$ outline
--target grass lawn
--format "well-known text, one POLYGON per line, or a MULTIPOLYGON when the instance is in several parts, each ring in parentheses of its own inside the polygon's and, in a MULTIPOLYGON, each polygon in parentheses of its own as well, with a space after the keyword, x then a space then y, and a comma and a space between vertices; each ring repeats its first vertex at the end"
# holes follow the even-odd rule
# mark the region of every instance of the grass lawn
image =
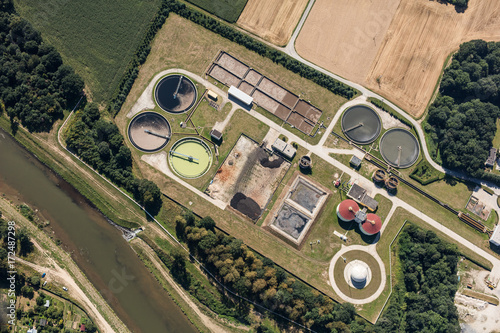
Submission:
POLYGON ((16 10, 25 18, 32 23, 35 28, 40 31, 45 41, 55 46, 62 55, 64 62, 72 66, 83 78, 92 99, 97 102, 103 102, 109 99, 116 88, 124 71, 141 40, 150 21, 154 16, 160 4, 161 0, 133 0, 111 1, 100 0, 86 1, 68 1, 50 0, 46 1, 28 0, 15 0, 16 10))
POLYGON ((492 143, 493 147, 498 148, 496 149, 500 148, 500 119, 497 119, 496 122, 496 133, 492 143))
POLYGON ((329 148, 344 149, 352 149, 355 148, 346 142, 340 139, 336 136, 332 134, 329 134, 324 146, 329 148))
POLYGON ((484 225, 488 226, 488 227, 493 230, 496 224, 498 223, 499 219, 497 211, 494 209, 492 209, 488 218, 484 225))
POLYGON ((473 229, 463 222, 458 219, 458 217, 449 211, 435 203, 429 199, 419 194, 415 191, 400 183, 397 196, 410 204, 414 207, 418 207, 418 209, 444 226, 454 231, 475 244, 481 247, 488 252, 495 254, 489 247, 488 236, 473 229))
POLYGON ((357 250, 353 250, 345 253, 343 256, 346 260, 346 264, 342 258, 338 259, 334 267, 334 279, 341 292, 350 297, 356 299, 363 299, 375 293, 379 287, 381 282, 381 270, 375 258, 371 255, 364 251, 357 250), (362 289, 357 289, 349 286, 344 277, 344 271, 347 264, 352 261, 357 260, 355 259, 365 262, 370 268, 372 275, 371 281, 362 289))
POLYGON ((336 95, 312 82, 257 54, 247 49, 174 14, 170 14, 164 25, 158 32, 152 44, 151 52, 141 70, 121 111, 115 119, 119 126, 124 123, 124 117, 135 103, 155 74, 169 68, 181 68, 203 76, 220 50, 224 50, 273 80, 279 83, 285 88, 296 93, 305 93, 306 99, 323 111, 323 115, 321 119, 325 121, 325 127, 329 122, 328 117, 332 118, 342 104, 348 100, 340 96, 336 95))
POLYGON ((369 162, 365 160, 363 160, 360 166, 357 170, 352 166, 351 167, 350 161, 353 155, 351 154, 337 154, 331 153, 328 155, 349 167, 350 169, 355 170, 364 177, 368 179, 371 179, 372 175, 378 168, 369 162))
POLYGON ((191 3, 192 3, 209 12, 227 21, 232 23, 236 22, 244 8, 248 0, 186 0, 191 3))

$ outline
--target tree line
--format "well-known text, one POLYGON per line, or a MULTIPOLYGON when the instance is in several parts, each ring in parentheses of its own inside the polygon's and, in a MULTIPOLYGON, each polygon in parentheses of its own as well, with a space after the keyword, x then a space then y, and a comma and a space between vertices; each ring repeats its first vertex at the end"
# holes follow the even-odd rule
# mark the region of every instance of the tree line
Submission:
POLYGON ((156 184, 146 179, 137 179, 132 172, 132 158, 130 150, 124 143, 124 139, 115 123, 102 118, 97 105, 89 102, 83 109, 76 112, 67 130, 67 135, 66 139, 67 147, 96 170, 110 179, 114 183, 132 193, 133 197, 153 215, 157 214, 161 207, 162 203, 160 190, 156 184))
POLYGON ((63 118, 63 109, 72 107, 81 94, 84 86, 83 80, 78 76, 70 66, 64 64, 60 55, 54 47, 44 42, 39 32, 35 30, 29 22, 17 15, 11 0, 0 0, 0 98, 3 104, 0 108, 0 113, 6 111, 14 127, 19 122, 31 132, 49 131, 56 120, 63 118))
MULTIPOLYGON (((256 253, 245 245, 241 240, 225 234, 215 228, 215 221, 209 217, 198 219, 189 211, 183 215, 176 218, 176 234, 179 239, 187 244, 190 254, 197 258, 210 272, 230 290, 240 296, 248 299, 317 332, 351 332, 356 333, 371 332, 371 326, 357 316, 354 306, 349 303, 339 304, 294 277, 278 266, 271 260, 256 253)), ((160 258, 167 266, 176 280, 186 289, 196 296, 200 288, 197 281, 186 268, 187 259, 185 253, 175 250, 168 254, 154 245, 160 258)), ((203 303, 220 315, 232 316, 245 323, 250 310, 249 303, 228 293, 223 292, 229 300, 218 306, 203 303)), ((282 329, 290 329, 290 323, 278 316, 272 315, 276 322, 280 324, 282 329)), ((255 307, 254 311, 262 311, 260 307, 255 307)))
POLYGON ((439 239, 433 231, 422 229, 412 224, 407 224, 399 237, 397 250, 401 267, 396 272, 398 282, 395 286, 387 309, 374 327, 375 332, 418 332, 457 333, 461 331, 459 324, 457 310, 454 304, 454 297, 458 287, 457 267, 459 256, 456 246, 439 239))
POLYGON ((157 32, 163 25, 170 12, 175 13, 223 37, 263 56, 299 75, 310 80, 336 94, 349 99, 353 98, 358 92, 354 89, 296 60, 290 56, 267 45, 255 39, 225 23, 201 12, 176 0, 163 0, 159 10, 148 28, 143 41, 138 48, 125 73, 117 90, 114 94, 109 107, 110 113, 116 115, 120 110, 138 74, 138 66, 144 63, 151 49, 150 45, 157 32))
POLYGON ((484 172, 484 166, 496 132, 496 122, 500 114, 500 42, 486 42, 482 40, 474 40, 461 45, 457 53, 453 55, 452 63, 444 72, 439 89, 439 95, 430 107, 427 122, 423 124, 424 129, 430 136, 432 145, 438 149, 431 149, 431 153, 435 159, 439 153, 443 166, 465 172, 475 177, 484 178, 500 183, 500 177, 484 172))

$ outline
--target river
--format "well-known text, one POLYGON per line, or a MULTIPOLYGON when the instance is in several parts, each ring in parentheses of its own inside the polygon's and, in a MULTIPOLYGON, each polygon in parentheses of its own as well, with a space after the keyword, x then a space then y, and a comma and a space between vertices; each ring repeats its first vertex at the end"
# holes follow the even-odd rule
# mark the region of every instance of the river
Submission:
POLYGON ((187 318, 154 278, 121 235, 120 231, 108 223, 107 219, 70 185, 59 177, 13 140, 11 136, 0 129, 0 193, 7 193, 9 197, 14 197, 19 202, 25 202, 33 208, 40 210, 42 216, 48 219, 56 237, 61 240, 64 248, 72 254, 72 258, 131 331, 144 333, 157 332, 198 332, 187 318))

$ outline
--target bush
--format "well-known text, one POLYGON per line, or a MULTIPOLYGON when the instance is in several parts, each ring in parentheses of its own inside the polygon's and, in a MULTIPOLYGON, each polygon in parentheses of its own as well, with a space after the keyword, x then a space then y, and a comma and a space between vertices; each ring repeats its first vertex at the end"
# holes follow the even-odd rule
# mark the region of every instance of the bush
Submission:
POLYGON ((411 178, 417 181, 422 185, 427 185, 438 180, 444 179, 445 174, 439 172, 432 167, 426 160, 422 160, 416 167, 410 175, 411 178))

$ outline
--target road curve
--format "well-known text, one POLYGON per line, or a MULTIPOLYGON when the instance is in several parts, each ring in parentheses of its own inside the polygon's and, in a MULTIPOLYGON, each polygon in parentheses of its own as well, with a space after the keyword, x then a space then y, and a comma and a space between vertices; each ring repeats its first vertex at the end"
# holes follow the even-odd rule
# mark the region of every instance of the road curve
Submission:
POLYGON ((500 195, 500 186, 487 181, 471 177, 461 172, 444 168, 433 160, 429 153, 425 138, 425 135, 419 123, 407 113, 391 102, 361 85, 357 83, 348 80, 308 61, 300 56, 295 49, 295 42, 316 0, 310 0, 301 18, 288 43, 285 47, 278 47, 269 43, 266 44, 287 54, 293 58, 315 69, 320 72, 361 92, 361 94, 367 98, 372 97, 379 99, 392 108, 413 125, 419 137, 424 155, 427 161, 437 170, 446 174, 482 185, 488 186, 494 191, 496 195, 500 195))

